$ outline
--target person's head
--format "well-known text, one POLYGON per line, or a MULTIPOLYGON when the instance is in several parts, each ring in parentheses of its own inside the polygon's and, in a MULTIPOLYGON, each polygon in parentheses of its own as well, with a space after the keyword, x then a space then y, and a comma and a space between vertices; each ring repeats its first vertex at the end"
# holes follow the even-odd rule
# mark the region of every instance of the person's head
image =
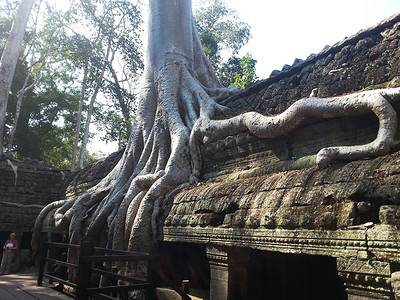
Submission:
POLYGON ((11 233, 9 237, 11 238, 9 239, 15 239, 16 235, 15 233, 11 233))

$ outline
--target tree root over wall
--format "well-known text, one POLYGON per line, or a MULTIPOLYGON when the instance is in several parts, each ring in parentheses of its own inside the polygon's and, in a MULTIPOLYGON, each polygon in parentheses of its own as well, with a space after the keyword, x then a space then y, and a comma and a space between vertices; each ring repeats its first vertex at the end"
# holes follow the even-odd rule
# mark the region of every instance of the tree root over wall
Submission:
MULTIPOLYGON (((69 243, 78 244, 84 239, 93 238, 98 245, 121 250, 151 252, 156 236, 156 219, 161 200, 169 199, 169 193, 175 189, 196 182, 200 176, 201 164, 200 143, 214 140, 243 131, 249 130, 259 137, 273 137, 291 132, 304 120, 311 116, 325 118, 356 115, 373 111, 379 119, 380 126, 376 140, 363 146, 323 148, 318 154, 318 163, 322 168, 336 160, 351 160, 369 156, 383 155, 390 153, 397 127, 397 116, 389 102, 400 100, 400 89, 377 90, 339 97, 322 99, 313 97, 299 100, 281 114, 271 117, 252 112, 224 120, 212 120, 214 112, 226 110, 218 101, 238 91, 221 87, 201 47, 193 21, 190 1, 150 0, 149 48, 136 119, 124 155, 111 173, 97 185, 76 198, 54 202, 45 207, 38 217, 34 228, 33 249, 37 251, 37 238, 41 231, 42 223, 49 213, 54 211, 55 229, 69 232, 69 243)), ((130 263, 125 265, 118 265, 119 272, 140 277, 146 277, 145 265, 130 263)), ((71 262, 74 255, 68 255, 71 262)))

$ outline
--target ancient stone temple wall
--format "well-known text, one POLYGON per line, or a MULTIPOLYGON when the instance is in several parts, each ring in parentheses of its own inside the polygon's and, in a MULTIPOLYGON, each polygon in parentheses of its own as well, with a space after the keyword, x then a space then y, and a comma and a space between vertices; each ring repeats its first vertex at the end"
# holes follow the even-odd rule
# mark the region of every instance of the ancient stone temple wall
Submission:
POLYGON ((40 162, 33 160, 18 161, 12 160, 0 160, 0 201, 16 203, 27 205, 33 204, 38 205, 45 205, 60 198, 61 194, 61 188, 69 172, 45 166, 40 162))
MULTIPOLYGON (((394 299, 396 286, 400 281, 400 178, 400 141, 398 132, 392 154, 350 162, 339 162, 321 170, 315 163, 315 155, 322 147, 364 144, 374 139, 378 128, 376 117, 370 113, 354 117, 323 119, 309 119, 293 132, 273 139, 260 139, 249 133, 234 135, 203 146, 202 153, 204 161, 200 183, 178 191, 162 204, 158 221, 158 241, 172 279, 189 279, 194 286, 209 289, 210 299, 294 299, 297 294, 308 299, 357 300, 394 299), (329 288, 325 290, 316 287, 328 285, 324 278, 329 279, 329 288), (179 268, 182 272, 177 272, 176 253, 179 253, 179 268)), ((224 118, 250 110, 273 115, 283 111, 296 101, 312 94, 321 97, 331 97, 359 91, 400 86, 400 14, 301 61, 297 59, 292 66, 285 66, 282 71, 274 71, 270 78, 261 81, 239 94, 227 99, 222 103, 230 108, 230 114, 217 117, 224 118)), ((4 209, 5 231, 27 222, 28 214, 22 214, 18 206, 23 204, 33 212, 41 206, 56 199, 77 195, 98 183, 113 167, 122 153, 120 152, 73 175, 64 181, 60 170, 49 171, 53 179, 48 179, 38 165, 30 174, 17 164, 17 181, 11 166, 2 160, 3 172, 0 194, 4 209), (33 180, 35 173, 42 175, 33 180)), ((29 227, 20 225, 19 234, 29 231, 29 227)), ((400 114, 400 104, 393 107, 400 114)))
POLYGON ((20 161, 0 160, 0 231, 7 235, 11 232, 17 232, 17 237, 21 239, 24 232, 31 232, 36 216, 45 205, 59 199, 61 195, 61 188, 65 181, 67 172, 54 168, 48 167, 37 161, 31 160, 20 161))
POLYGON ((15 262, 12 266, 12 271, 16 271, 23 267, 32 265, 30 253, 30 242, 34 223, 38 214, 44 206, 56 200, 60 199, 62 192, 61 188, 65 182, 68 172, 46 166, 41 162, 34 160, 26 160, 22 161, 1 159, 0 162, 0 242, 3 243, 8 237, 11 232, 16 232, 16 237, 19 242, 19 250, 15 262))
MULTIPOLYGON (((318 54, 312 55, 304 61, 296 60, 292 66, 287 65, 280 71, 274 71, 268 79, 263 80, 241 93, 226 100, 222 103, 230 108, 229 115, 220 117, 234 116, 247 111, 255 111, 268 115, 274 115, 282 112, 297 100, 308 96, 314 91, 314 95, 320 97, 331 97, 366 90, 400 86, 400 59, 399 44, 400 26, 399 17, 397 16, 367 30, 361 32, 340 42, 318 54)), ((367 116, 363 118, 344 118, 339 122, 332 120, 310 120, 296 131, 275 139, 271 143, 261 140, 250 134, 242 134, 209 144, 204 149, 203 153, 205 157, 203 173, 206 178, 213 177, 221 173, 225 173, 247 168, 254 168, 254 164, 268 165, 271 169, 277 160, 294 161, 298 158, 317 153, 322 147, 341 144, 351 144, 364 143, 373 139, 376 132, 376 122, 374 117, 367 116)))
POLYGON ((103 178, 106 176, 116 163, 122 154, 122 152, 117 152, 104 159, 98 161, 73 174, 66 170, 62 170, 46 166, 41 162, 34 160, 27 160, 21 161, 4 159, 0 161, 0 233, 8 234, 11 232, 17 232, 20 238, 24 232, 31 233, 36 217, 44 206, 54 201, 77 195, 98 183, 103 178))
MULTIPOLYGON (((322 147, 358 145, 368 143, 375 139, 378 128, 377 119, 372 113, 353 117, 324 119, 311 118, 289 134, 271 139, 262 139, 246 132, 204 145, 202 151, 204 161, 202 170, 203 182, 177 192, 172 203, 165 203, 159 223, 158 239, 164 243, 184 243, 204 245, 210 268, 210 299, 291 299, 302 294, 304 299, 347 299, 353 300, 394 299, 394 286, 398 281, 400 254, 400 184, 398 167, 400 162, 399 131, 391 155, 348 162, 339 162, 322 169, 315 165, 316 154, 322 147), (325 291, 312 288, 322 278, 330 278, 332 283, 325 291), (279 280, 267 275, 278 258, 283 267, 274 269, 279 280), (292 269, 299 270, 298 277, 289 283, 292 269), (311 273, 303 264, 316 265, 315 273, 311 273), (250 275, 257 272, 261 275, 257 279, 250 275), (297 293, 289 293, 287 289, 298 289, 297 293), (294 264, 286 269, 284 263, 294 264), (258 288, 260 293, 250 292, 258 288)), ((292 66, 285 66, 282 71, 274 71, 268 79, 261 81, 239 94, 225 100, 223 104, 230 108, 230 113, 219 117, 224 118, 248 111, 255 111, 270 115, 281 113, 297 100, 313 95, 319 97, 332 97, 360 91, 400 87, 400 14, 341 42, 303 61, 296 60, 292 66)), ((400 104, 394 104, 395 111, 400 114, 400 104)))
POLYGON ((71 197, 76 196, 81 194, 101 181, 112 169, 122 156, 123 151, 119 151, 113 153, 107 157, 99 160, 93 163, 79 171, 72 173, 68 178, 62 188, 62 192, 65 197, 71 197))

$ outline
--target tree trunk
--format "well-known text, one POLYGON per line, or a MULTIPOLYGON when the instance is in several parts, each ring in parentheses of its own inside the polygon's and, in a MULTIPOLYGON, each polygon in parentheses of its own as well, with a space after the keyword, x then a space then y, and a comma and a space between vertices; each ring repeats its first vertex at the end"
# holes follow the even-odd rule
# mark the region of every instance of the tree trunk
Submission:
MULTIPOLYGON (((70 243, 79 243, 83 238, 92 237, 99 243, 106 243, 109 248, 147 252, 151 250, 156 237, 156 221, 158 209, 173 191, 196 181, 200 174, 201 158, 199 150, 199 143, 249 129, 255 134, 267 135, 268 130, 258 130, 273 124, 272 131, 281 126, 280 122, 288 122, 286 130, 292 130, 297 125, 291 123, 292 117, 301 116, 309 111, 306 100, 300 101, 300 105, 289 108, 289 112, 280 117, 272 119, 250 114, 221 121, 212 121, 213 114, 218 110, 225 109, 215 101, 231 94, 237 90, 221 88, 212 68, 201 47, 192 16, 190 0, 150 0, 149 36, 146 65, 142 81, 137 113, 127 147, 122 158, 109 175, 96 186, 76 198, 51 204, 39 216, 34 229, 34 240, 47 211, 59 205, 54 215, 55 224, 58 230, 69 230, 70 243), (257 121, 254 125, 251 118, 255 116, 257 121)), ((371 101, 365 105, 361 105, 363 97, 349 97, 336 106, 330 104, 334 99, 324 102, 332 113, 326 113, 322 106, 315 106, 319 111, 318 116, 324 117, 334 115, 357 113, 357 109, 347 109, 352 106, 360 106, 362 113, 376 105, 383 105, 382 110, 388 109, 379 119, 390 118, 388 122, 382 121, 380 125, 386 128, 377 135, 382 137, 388 132, 387 138, 380 139, 378 143, 383 149, 377 156, 390 151, 390 145, 393 141, 393 132, 396 128, 396 116, 381 94, 379 101, 371 101)), ((118 265, 120 272, 132 274, 137 277, 146 277, 146 268, 140 264, 118 265)), ((392 98, 400 99, 398 89, 392 98)), ((285 124, 278 134, 285 134, 285 124)), ((318 98, 311 98, 313 103, 318 102, 318 98)), ((378 109, 373 109, 378 114, 382 114, 378 109)))
POLYGON ((36 83, 37 79, 35 78, 33 83, 27 87, 28 81, 31 75, 31 70, 26 77, 24 81, 23 87, 18 91, 17 96, 17 103, 12 126, 10 130, 7 147, 7 156, 12 156, 12 148, 19 118, 21 110, 22 102, 26 93, 31 89, 33 88, 36 83))
MULTIPOLYGON (((111 83, 115 85, 115 92, 124 120, 124 121, 127 131, 129 137, 131 129, 130 112, 127 104, 124 100, 123 94, 122 93, 122 89, 119 83, 119 80, 117 74, 112 65, 113 64, 109 64, 108 67, 114 81, 114 82, 110 81, 111 83)), ((118 149, 120 150, 121 139, 119 136, 118 145, 119 145, 118 149)))
POLYGON ((81 145, 80 153, 78 163, 78 169, 82 169, 83 165, 84 157, 89 137, 89 131, 95 102, 103 80, 106 69, 109 63, 113 63, 112 62, 114 58, 115 52, 112 52, 112 55, 110 61, 108 61, 111 48, 111 44, 109 43, 104 59, 103 65, 101 70, 96 81, 96 85, 90 100, 87 114, 84 133, 81 145))
POLYGON ((71 171, 72 173, 75 169, 76 159, 78 146, 79 142, 80 133, 81 129, 82 117, 83 104, 84 104, 87 86, 88 68, 88 60, 86 60, 84 69, 84 73, 82 83, 78 110, 77 121, 75 131, 75 135, 73 151, 71 163, 71 171))
POLYGON ((16 16, 14 21, 4 50, 0 62, 0 155, 3 154, 3 143, 5 124, 5 120, 8 98, 17 61, 25 32, 26 27, 33 4, 35 0, 21 0, 16 16))
MULTIPOLYGON (((14 142, 14 138, 18 123, 21 110, 22 103, 25 96, 28 91, 34 88, 37 83, 39 79, 41 69, 44 67, 45 61, 47 56, 52 48, 52 44, 50 44, 47 50, 40 58, 36 63, 34 60, 36 48, 36 44, 33 40, 26 54, 26 56, 31 53, 30 65, 26 76, 23 85, 17 94, 17 103, 12 126, 10 130, 7 147, 7 156, 12 156, 12 147, 14 142), (33 79, 32 83, 28 87, 29 80, 30 80, 36 64, 41 64, 37 71, 36 69, 36 74, 33 79)), ((38 20, 40 9, 38 8, 37 10, 33 28, 34 35, 36 35, 36 28, 38 20)))

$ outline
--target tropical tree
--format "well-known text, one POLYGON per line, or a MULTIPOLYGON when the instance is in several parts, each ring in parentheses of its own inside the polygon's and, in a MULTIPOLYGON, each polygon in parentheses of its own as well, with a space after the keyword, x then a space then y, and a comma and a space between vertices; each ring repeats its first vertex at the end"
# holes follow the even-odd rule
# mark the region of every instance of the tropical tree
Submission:
MULTIPOLYGON (((141 43, 139 38, 141 21, 140 13, 137 6, 128 1, 112 1, 108 0, 100 1, 82 0, 80 3, 84 17, 80 22, 87 22, 86 27, 91 35, 87 37, 81 35, 80 39, 85 42, 87 51, 82 55, 84 68, 81 92, 81 99, 80 112, 83 107, 83 101, 89 96, 89 102, 79 156, 78 167, 82 168, 86 146, 88 142, 92 115, 95 110, 95 103, 100 91, 104 91, 106 95, 111 95, 117 102, 127 131, 130 131, 131 107, 133 95, 130 90, 124 87, 122 83, 134 80, 142 67, 141 53, 140 51, 141 43), (125 66, 119 74, 116 70, 115 62, 118 58, 125 66)), ((81 124, 81 113, 78 117, 72 162, 72 170, 75 164, 75 154, 77 150, 81 124)), ((128 84, 129 88, 133 87, 128 84)))
POLYGON ((41 0, 39 1, 36 9, 32 27, 29 29, 28 40, 29 47, 26 47, 24 55, 25 59, 29 59, 26 75, 22 85, 17 93, 17 101, 12 124, 8 134, 7 153, 8 157, 12 155, 12 151, 15 133, 17 128, 23 100, 29 90, 30 91, 36 85, 40 77, 40 72, 45 65, 45 61, 51 49, 53 42, 46 41, 44 49, 42 44, 41 52, 38 45, 45 41, 39 41, 37 34, 37 25, 39 17, 41 0))
MULTIPOLYGON (((55 10, 46 1, 38 1, 35 6, 35 13, 28 25, 18 61, 15 74, 10 92, 6 118, 6 133, 8 137, 7 151, 19 158, 27 157, 44 160, 48 163, 57 166, 65 166, 65 157, 70 157, 70 153, 61 160, 60 155, 56 156, 49 154, 57 149, 65 149, 57 153, 65 155, 70 142, 66 137, 66 132, 71 129, 64 118, 66 115, 65 108, 71 109, 74 107, 75 91, 73 87, 75 68, 65 60, 65 52, 61 51, 70 12, 68 10, 63 12, 55 10), (70 106, 62 104, 65 99, 69 99, 70 106), (44 10, 39 10, 41 4, 46 6, 44 10), (37 26, 38 22, 42 25, 37 26)), ((7 15, 1 15, 2 22, 7 25, 7 15)), ((14 7, 10 6, 8 10, 12 13, 14 7)))
MULTIPOLYGON (((377 138, 373 143, 358 147, 335 147, 321 149, 317 161, 322 167, 336 159, 355 159, 368 155, 381 155, 390 152, 396 130, 396 113, 385 98, 400 100, 400 89, 358 94, 332 99, 309 98, 301 100, 281 115, 265 117, 256 113, 247 113, 225 120, 212 120, 213 114, 226 109, 216 102, 236 91, 221 86, 201 46, 192 15, 190 0, 181 1, 171 0, 150 0, 149 36, 146 62, 135 122, 124 154, 113 170, 97 185, 75 198, 57 201, 44 208, 37 219, 34 230, 35 237, 40 232, 41 224, 49 212, 53 211, 56 229, 68 231, 70 243, 76 244, 86 238, 93 238, 97 243, 116 249, 145 252, 150 251, 155 241, 157 212, 163 200, 168 201, 170 192, 198 181, 201 167, 200 143, 216 139, 239 132, 248 130, 257 135, 268 137, 287 133, 308 116, 333 117, 358 113, 360 109, 370 109, 375 112, 380 120, 381 128, 377 138)), ((138 277, 145 276, 146 268, 140 263, 118 266, 121 273, 127 272, 138 277)))
MULTIPOLYGON (((79 91, 75 90, 60 90, 57 86, 58 83, 54 81, 55 78, 44 73, 40 80, 40 88, 28 91, 24 100, 18 120, 18 128, 15 133, 15 142, 11 150, 16 158, 21 159, 25 157, 41 160, 50 165, 63 168, 70 165, 70 154, 72 150, 71 146, 73 133, 74 121, 76 117, 77 106, 79 98, 79 91)), ((13 85, 17 86, 21 86, 26 75, 26 70, 18 66, 13 85)), ((17 88, 10 96, 8 111, 14 112, 18 103, 17 88)), ((13 114, 9 113, 7 123, 11 125, 13 118, 13 114)))
POLYGON ((223 53, 229 57, 236 55, 241 48, 243 46, 247 43, 251 35, 250 32, 250 25, 240 20, 236 11, 228 7, 225 0, 207 0, 205 1, 201 1, 201 5, 196 11, 194 17, 197 29, 199 33, 199 37, 205 52, 212 65, 217 73, 221 66, 223 53))
MULTIPOLYGON (((39 22, 31 22, 26 34, 17 64, 18 72, 14 78, 6 118, 6 134, 8 138, 8 151, 20 158, 29 155, 33 158, 45 159, 47 163, 54 163, 56 156, 57 166, 69 164, 72 152, 74 151, 72 166, 74 166, 79 141, 83 136, 85 145, 91 136, 88 126, 81 126, 81 122, 91 124, 91 113, 97 113, 96 120, 101 120, 98 116, 110 114, 110 109, 105 112, 100 109, 113 108, 113 118, 104 118, 100 121, 111 122, 101 126, 112 129, 105 138, 109 140, 113 138, 113 132, 117 132, 113 127, 122 125, 118 132, 125 132, 119 136, 122 146, 131 125, 135 95, 132 91, 136 88, 136 79, 142 67, 139 36, 141 19, 137 8, 128 1, 94 1, 94 7, 89 0, 70 1, 70 9, 58 9, 53 1, 38 1, 46 6, 35 18, 39 22), (44 108, 41 115, 47 115, 46 108, 40 104, 49 94, 54 94, 56 89, 61 98, 52 102, 53 124, 46 124, 56 131, 50 135, 39 129, 45 124, 34 119, 41 114, 32 113, 40 107, 44 108), (65 105, 59 105, 66 97, 72 101, 69 109, 76 109, 67 114, 73 117, 66 121, 65 105), (43 132, 43 136, 36 136, 31 149, 27 149, 23 137, 29 140, 35 135, 25 136, 26 132, 38 134, 43 132), (70 122, 76 123, 76 138, 71 140, 64 132, 71 130, 70 122), (101 105, 96 103, 97 95, 101 92, 106 96, 108 103, 101 105), (59 150, 55 156, 48 153, 41 153, 38 149, 45 151, 59 150), (76 94, 80 89, 80 101, 77 102, 76 94), (65 157, 61 160, 61 155, 66 155, 69 151, 67 163, 65 157), (105 59, 107 48, 110 60, 105 59), (54 144, 52 149, 45 146, 54 144), (116 122, 121 117, 124 122, 116 122), (87 130, 85 135, 82 127, 87 130), (41 24, 36 28, 35 23, 41 24), (71 143, 76 146, 71 148, 71 143)), ((16 10, 16 5, 8 1, 1 4, 0 19, 0 49, 4 48, 8 32, 11 25, 9 15, 16 10)), ((80 166, 87 160, 87 150, 82 148, 80 166)))
POLYGON ((4 49, 0 61, 0 155, 3 154, 3 143, 5 124, 6 113, 9 93, 11 88, 12 81, 14 74, 21 47, 30 13, 33 6, 34 0, 21 0, 10 32, 4 49))
MULTIPOLYGON (((135 122, 124 154, 117 166, 100 184, 76 198, 55 203, 48 207, 58 207, 56 215, 56 227, 61 230, 70 230, 70 243, 77 243, 85 237, 94 237, 100 241, 106 232, 108 236, 106 243, 111 248, 147 251, 151 248, 155 226, 152 216, 154 203, 161 201, 166 194, 179 185, 196 181, 199 173, 191 174, 191 154, 189 148, 189 141, 191 129, 199 116, 211 116, 214 112, 225 109, 212 99, 231 95, 236 90, 222 88, 202 48, 192 16, 191 1, 150 0, 149 39, 146 64, 135 122), (90 224, 81 221, 86 219, 85 214, 92 215, 90 224)), ((46 215, 47 207, 38 219, 35 232, 40 228, 41 216, 46 215)))
POLYGON ((232 85, 244 88, 257 80, 257 74, 256 76, 255 66, 257 62, 249 53, 241 58, 234 56, 228 59, 228 61, 223 63, 220 68, 218 72, 218 76, 223 86, 228 86, 232 85))
POLYGON ((236 72, 234 75, 234 81, 233 85, 243 88, 245 88, 256 81, 257 80, 257 76, 255 70, 255 68, 256 60, 252 59, 251 55, 249 54, 248 54, 242 58, 239 63, 240 65, 240 71, 236 72))

